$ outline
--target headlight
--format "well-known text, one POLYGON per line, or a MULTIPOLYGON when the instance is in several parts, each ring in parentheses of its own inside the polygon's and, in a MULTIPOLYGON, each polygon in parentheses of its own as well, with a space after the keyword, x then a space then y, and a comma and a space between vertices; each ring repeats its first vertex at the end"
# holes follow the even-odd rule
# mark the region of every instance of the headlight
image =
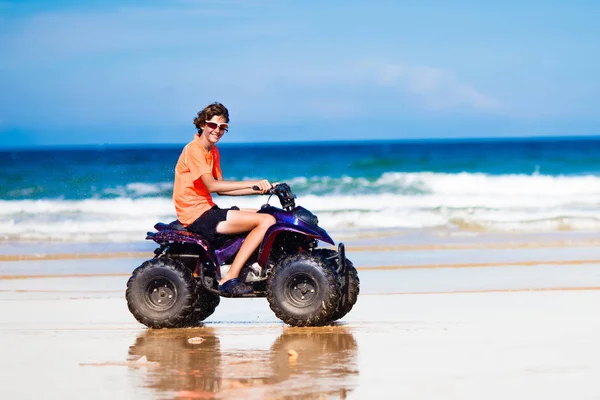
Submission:
POLYGON ((316 226, 318 225, 318 217, 309 211, 303 208, 299 208, 294 211, 294 216, 299 219, 308 224, 316 226))

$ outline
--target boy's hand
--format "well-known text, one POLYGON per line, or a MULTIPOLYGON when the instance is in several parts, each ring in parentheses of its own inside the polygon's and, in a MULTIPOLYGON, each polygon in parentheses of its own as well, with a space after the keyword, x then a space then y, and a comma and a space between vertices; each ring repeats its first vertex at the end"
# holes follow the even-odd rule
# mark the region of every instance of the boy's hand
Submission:
POLYGON ((267 180, 263 180, 256 182, 254 186, 257 186, 260 192, 264 194, 266 192, 271 189, 273 185, 267 180))

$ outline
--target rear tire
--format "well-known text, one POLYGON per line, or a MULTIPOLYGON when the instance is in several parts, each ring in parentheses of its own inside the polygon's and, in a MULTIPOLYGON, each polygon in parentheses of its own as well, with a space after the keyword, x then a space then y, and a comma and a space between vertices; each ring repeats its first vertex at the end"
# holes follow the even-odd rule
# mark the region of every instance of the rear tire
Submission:
POLYGON ((182 262, 165 257, 148 260, 136 268, 127 283, 126 298, 129 310, 139 322, 151 328, 171 328, 180 327, 186 319, 193 311, 194 302, 196 298, 196 283, 191 271, 183 266, 182 262))
POLYGON ((324 259, 318 255, 307 253, 299 253, 285 258, 273 268, 272 274, 267 289, 267 299, 271 308, 277 317, 287 324, 294 326, 319 326, 329 323, 337 309, 340 297, 340 284, 337 272, 329 267, 324 259))
POLYGON ((213 293, 209 292, 199 285, 197 288, 197 297, 194 305, 194 309, 184 322, 182 327, 196 327, 201 326, 203 321, 211 315, 213 314, 216 308, 220 303, 220 297, 213 293))

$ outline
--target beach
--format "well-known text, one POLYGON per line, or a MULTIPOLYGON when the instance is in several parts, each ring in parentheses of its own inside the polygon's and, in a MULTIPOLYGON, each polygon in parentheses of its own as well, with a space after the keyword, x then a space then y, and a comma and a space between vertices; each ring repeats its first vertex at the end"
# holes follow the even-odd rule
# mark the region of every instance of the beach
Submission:
POLYGON ((347 255, 358 269, 362 291, 354 308, 346 317, 330 326, 314 328, 289 328, 275 317, 265 299, 224 299, 201 328, 150 330, 139 324, 127 310, 124 292, 129 273, 152 253, 150 243, 68 246, 59 244, 27 247, 27 243, 0 246, 0 390, 8 398, 190 398, 270 398, 309 399, 332 398, 492 399, 511 398, 598 398, 600 320, 595 317, 600 301, 600 246, 594 233, 557 232, 540 234, 475 233, 469 232, 416 234, 405 231, 377 230, 336 235, 347 244, 347 255))

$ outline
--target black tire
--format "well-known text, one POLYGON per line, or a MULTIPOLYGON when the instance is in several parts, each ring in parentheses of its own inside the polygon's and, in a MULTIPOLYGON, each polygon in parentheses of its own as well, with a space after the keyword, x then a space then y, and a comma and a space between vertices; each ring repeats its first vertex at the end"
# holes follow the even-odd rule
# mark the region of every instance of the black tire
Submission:
POLYGON ((129 310, 139 322, 151 328, 171 328, 180 327, 186 319, 192 312, 196 296, 196 283, 191 271, 183 266, 179 261, 164 257, 148 260, 136 268, 127 283, 126 298, 129 310))
POLYGON ((203 321, 211 315, 213 314, 216 308, 220 303, 220 297, 213 293, 209 292, 200 286, 197 286, 197 296, 194 305, 194 309, 184 322, 182 326, 185 327, 196 327, 201 326, 203 321))
POLYGON ((357 301, 360 290, 360 282, 357 271, 350 260, 346 259, 346 272, 340 275, 341 287, 341 295, 338 307, 332 318, 333 321, 343 318, 353 307, 357 301))
POLYGON ((270 307, 277 317, 287 324, 294 326, 319 326, 329 323, 338 306, 340 295, 340 284, 337 272, 329 267, 324 259, 318 255, 307 253, 299 253, 285 258, 273 268, 267 289, 267 297, 270 307))
MULTIPOLYGON (((360 290, 360 282, 357 271, 350 260, 346 258, 345 261, 346 268, 344 273, 340 274, 341 292, 340 301, 336 311, 332 317, 332 321, 338 320, 342 318, 352 309, 358 298, 360 290)), ((337 258, 331 258, 337 255, 336 251, 328 249, 318 249, 314 251, 324 258, 330 260, 337 268, 337 258)))

